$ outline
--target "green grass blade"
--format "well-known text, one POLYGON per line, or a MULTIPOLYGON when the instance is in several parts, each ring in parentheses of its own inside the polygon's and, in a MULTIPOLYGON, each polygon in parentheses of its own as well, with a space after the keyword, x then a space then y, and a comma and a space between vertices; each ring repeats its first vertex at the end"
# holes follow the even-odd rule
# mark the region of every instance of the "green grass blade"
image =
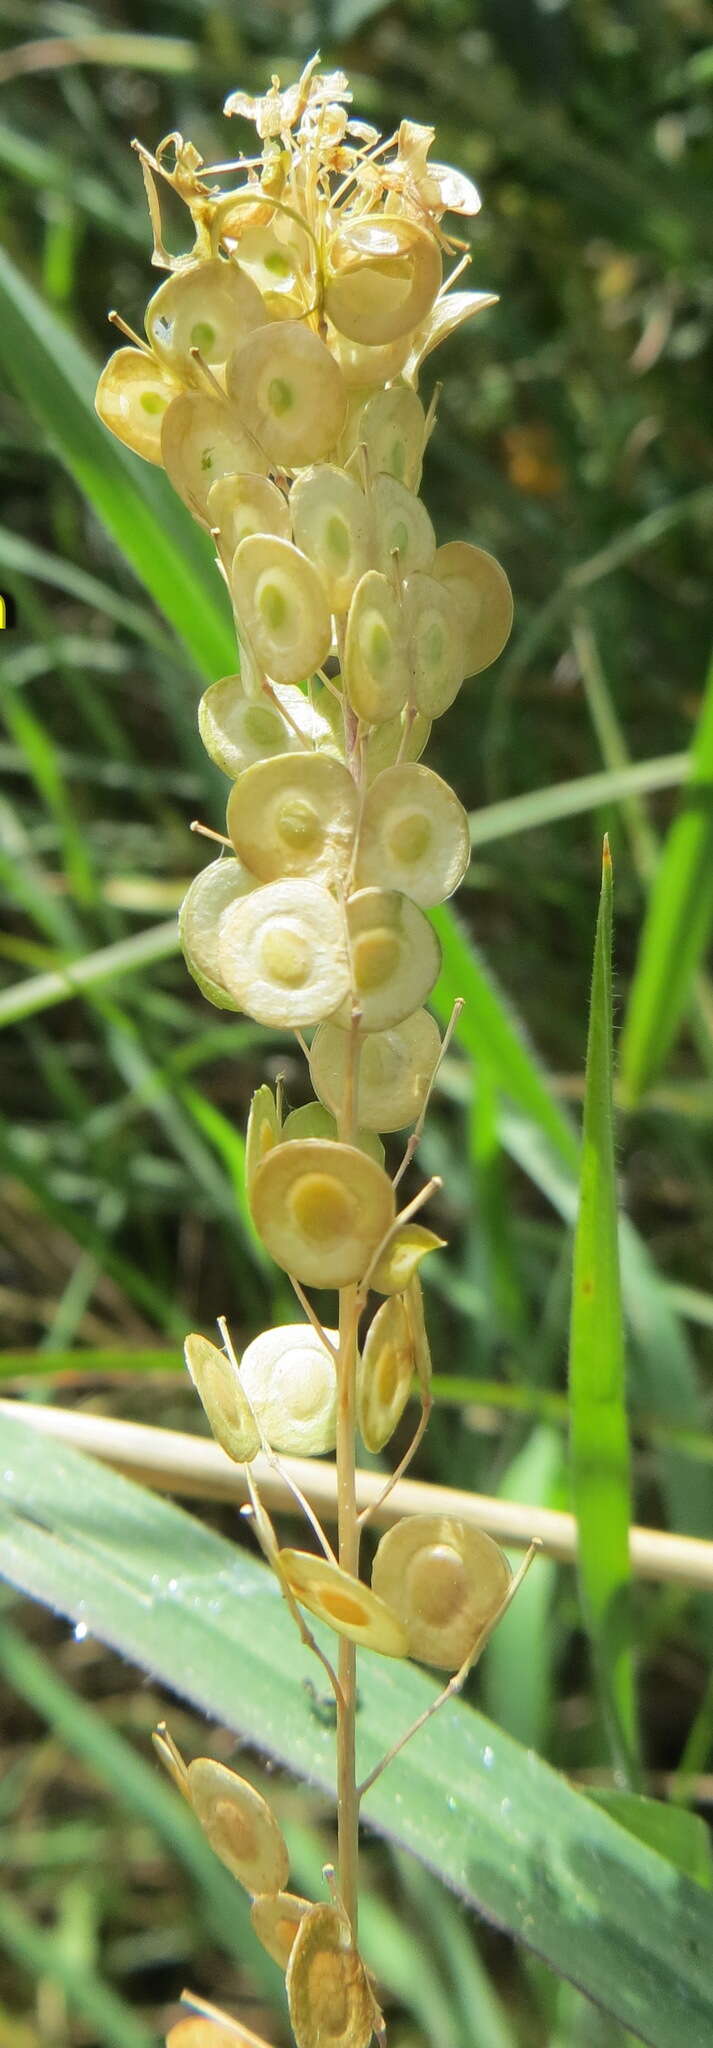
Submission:
POLYGON ((640 1795, 609 1788, 590 1789, 588 1795, 622 1826, 663 1855, 678 1868, 709 1891, 713 1890, 713 1847, 709 1828, 703 1818, 680 1807, 640 1795))
POLYGON ((685 778, 688 766, 688 754, 678 753, 569 779, 485 806, 469 816, 471 843, 474 850, 543 826, 595 810, 605 803, 622 803, 632 796, 651 793, 680 784, 685 778))
MULTIPOLYGON (((637 1841, 542 1763, 467 1707, 456 1703, 424 1729, 367 1796, 364 1820, 416 1855, 475 1908, 523 1941, 654 2048, 680 2048, 681 2013, 685 2011, 687 2048, 708 2048, 713 2034, 713 1982, 710 1971, 713 1913, 708 1895, 662 1857, 637 1841)), ((274 1580, 263 1565, 187 1515, 59 1444, 42 1443, 19 1416, 4 1420, 0 1491, 0 1569, 12 1583, 72 1617, 293 1771, 334 1795, 334 1735, 303 1684, 312 1671, 274 1580)), ((365 1653, 360 1664, 359 1767, 367 1770, 436 1693, 434 1682, 408 1664, 393 1666, 365 1653)))
POLYGON ((575 1237, 569 1364, 571 1472, 573 1503, 578 1525, 578 1563, 583 1606, 591 1641, 603 1709, 616 1765, 631 1780, 638 1748, 631 1619, 629 1549, 630 1505, 629 1443, 625 1399, 625 1355, 619 1256, 612 1079, 612 973, 613 875, 608 843, 605 839, 601 891, 595 941, 585 1090, 579 1208, 575 1237))

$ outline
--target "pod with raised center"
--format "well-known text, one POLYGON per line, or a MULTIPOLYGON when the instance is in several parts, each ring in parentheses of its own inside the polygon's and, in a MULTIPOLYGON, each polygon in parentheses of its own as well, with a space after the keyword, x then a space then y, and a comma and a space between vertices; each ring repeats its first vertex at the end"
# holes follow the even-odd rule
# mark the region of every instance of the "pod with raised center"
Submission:
MULTIPOLYGON (((440 1035, 434 1018, 423 1008, 390 1029, 366 1034, 361 1041, 357 1095, 358 1122, 370 1129, 388 1133, 415 1124, 422 1109, 440 1052, 440 1035)), ((310 1052, 310 1069, 315 1090, 329 1107, 336 1108, 343 1098, 350 1056, 350 1033, 330 1019, 315 1033, 310 1052)))
POLYGON ((237 340, 265 322, 265 309, 261 295, 253 281, 235 262, 214 258, 184 266, 169 277, 151 298, 146 311, 145 326, 148 339, 158 358, 184 381, 193 379, 194 369, 190 351, 195 348, 214 374, 220 374, 237 340))
POLYGON ((454 701, 464 677, 464 636, 458 611, 446 587, 430 575, 416 573, 409 576, 404 590, 404 605, 411 669, 411 703, 430 720, 440 717, 454 701))
POLYGON ((366 1448, 374 1454, 379 1453, 391 1439, 408 1402, 415 1368, 411 1326, 403 1300, 396 1294, 382 1304, 369 1328, 357 1377, 357 1417, 359 1429, 366 1448))
POLYGON ((201 1334, 193 1333, 186 1338, 184 1348, 185 1362, 208 1419, 214 1438, 231 1459, 242 1464, 250 1462, 260 1449, 260 1434, 238 1372, 231 1358, 201 1334))
POLYGON ((297 2048, 369 2048, 375 2024, 375 2006, 366 1971, 356 1948, 345 1916, 335 1906, 320 1904, 311 1907, 302 1919, 293 1942, 286 1977, 289 2012, 297 2048))
MULTIPOLYGON (((259 290, 268 315, 273 320, 300 316, 313 294, 309 289, 310 245, 308 237, 294 221, 274 213, 272 223, 257 224, 242 231, 236 209, 234 225, 239 231, 239 261, 259 290)), ((222 233, 230 233, 230 216, 226 214, 222 233)))
POLYGON ((467 677, 479 673, 497 659, 509 638, 513 617, 512 591, 504 570, 491 554, 466 542, 449 542, 438 549, 433 567, 433 576, 441 582, 457 608, 462 622, 464 641, 463 672, 467 677))
POLYGON ((323 584, 316 566, 291 543, 273 535, 253 534, 240 543, 233 558, 230 581, 238 622, 263 670, 278 684, 299 683, 322 665, 330 651, 332 640, 331 618, 323 584))
MULTIPOLYGON (((282 1136, 287 1140, 310 1138, 335 1140, 339 1137, 336 1119, 320 1101, 313 1101, 291 1111, 285 1119, 282 1129, 282 1136)), ((376 1133, 358 1128, 353 1137, 353 1144, 383 1167, 385 1157, 384 1146, 376 1133)))
POLYGON ((288 1964, 293 1943, 299 1926, 306 1912, 310 1910, 310 1901, 289 1892, 282 1892, 273 1897, 258 1896, 253 1900, 250 1911, 251 1922, 261 1944, 284 1972, 288 1964))
POLYGON ((442 273, 441 253, 434 236, 407 216, 383 215, 366 217, 337 230, 329 246, 327 277, 324 300, 326 313, 338 332, 354 342, 370 346, 393 342, 422 323, 440 288, 442 273))
POLYGON ((290 540, 290 514, 286 497, 269 478, 257 472, 220 476, 209 490, 207 510, 211 529, 219 528, 227 557, 232 561, 236 549, 244 539, 262 533, 290 540))
POLYGON ((289 1868, 288 1852, 279 1826, 267 1802, 250 1784, 227 1767, 208 1758, 198 1758, 189 1764, 187 1772, 189 1797, 194 1812, 215 1853, 244 1887, 253 1894, 275 1894, 285 1889, 289 1868))
POLYGON ((240 419, 256 436, 268 462, 290 470, 327 459, 332 454, 341 433, 346 412, 347 390, 337 363, 324 342, 300 321, 288 320, 270 324, 254 332, 229 357, 226 374, 227 390, 240 419))
POLYGON ((434 930, 422 911, 403 893, 372 888, 359 891, 347 901, 346 914, 352 970, 352 994, 341 1007, 336 1021, 349 1025, 352 995, 360 1010, 360 1024, 365 1032, 379 1031, 401 1022, 425 1001, 440 972, 441 950, 434 930))
POLYGON ((217 478, 245 470, 253 472, 259 467, 260 453, 254 442, 243 429, 228 404, 215 397, 196 391, 186 391, 173 400, 164 414, 161 429, 161 458, 172 485, 187 504, 207 522, 209 490, 217 478))
POLYGON ((313 738, 329 735, 327 723, 315 713, 303 693, 291 686, 275 686, 276 701, 262 689, 259 699, 246 693, 242 675, 226 677, 211 685, 200 700, 198 711, 199 732, 209 757, 234 780, 255 763, 276 754, 303 753, 313 738))
POLYGON ((415 390, 403 382, 373 393, 361 410, 354 431, 354 443, 365 447, 369 473, 373 477, 383 474, 391 476, 412 492, 418 490, 421 478, 426 433, 424 408, 415 390))
POLYGON ((456 1671, 490 1631, 506 1601, 512 1573, 503 1552, 489 1536, 459 1520, 443 1516, 419 1516, 400 1521, 381 1538, 374 1561, 371 1583, 380 1596, 394 1607, 407 1631, 409 1656, 445 1671, 456 1671))
POLYGON ((385 574, 392 574, 395 561, 402 576, 411 576, 414 571, 427 572, 432 568, 436 555, 435 531, 421 499, 391 475, 381 475, 374 478, 369 491, 369 502, 373 520, 378 565, 385 574))
POLYGON ((358 1579, 324 1557, 291 1549, 282 1549, 279 1554, 280 1571, 296 1600, 338 1633, 363 1646, 388 1656, 399 1658, 407 1654, 407 1639, 405 1627, 384 1601, 358 1579))
POLYGON ((308 556, 320 573, 332 612, 341 613, 346 610, 357 583, 371 564, 371 530, 368 506, 358 483, 334 465, 325 464, 311 467, 297 478, 292 488, 290 500, 295 543, 308 556))
POLYGON ((331 881, 345 872, 351 856, 357 813, 356 784, 344 765, 327 754, 281 755, 254 765, 242 775, 229 796, 226 828, 240 858, 247 862, 248 850, 251 869, 266 881, 282 876, 304 875, 331 881))
MULTIPOLYGON (((274 1450, 301 1456, 319 1455, 335 1448, 337 1391, 335 1358, 310 1324, 296 1324, 263 1332, 248 1345, 241 1359, 240 1382, 267 1444, 274 1450)), ((326 1337, 337 1343, 339 1333, 327 1330, 326 1337)))
POLYGON ((253 1216, 260 1235, 276 1263, 306 1285, 320 1288, 343 1287, 361 1278, 374 1253, 394 1221, 395 1203, 393 1186, 382 1168, 355 1147, 335 1142, 310 1139, 279 1144, 255 1173, 252 1192, 253 1216))
POLYGON ((223 918, 220 929, 219 964, 221 977, 231 996, 247 1014, 264 1025, 288 1028, 304 1027, 332 1014, 348 990, 350 969, 342 914, 335 900, 321 884, 298 878, 290 878, 266 885, 234 905, 223 918))
POLYGON ((95 395, 95 407, 101 421, 118 439, 143 458, 159 466, 163 464, 161 432, 167 408, 181 395, 182 385, 146 351, 125 346, 111 355, 100 376, 95 395))
POLYGON ((348 614, 344 664, 344 683, 352 709, 367 723, 376 725, 398 713, 406 703, 410 685, 409 659, 401 604, 387 576, 376 570, 369 570, 363 575, 354 592, 348 614))
POLYGON ((402 890, 424 909, 446 900, 459 887, 470 861, 470 837, 467 814, 448 784, 422 763, 400 763, 380 773, 368 791, 362 815, 355 878, 357 888, 372 885, 402 890))
POLYGON ((204 995, 217 1007, 227 1009, 239 1007, 222 981, 218 952, 220 922, 227 909, 257 887, 257 881, 237 858, 221 856, 194 878, 179 910, 179 939, 189 971, 204 995))

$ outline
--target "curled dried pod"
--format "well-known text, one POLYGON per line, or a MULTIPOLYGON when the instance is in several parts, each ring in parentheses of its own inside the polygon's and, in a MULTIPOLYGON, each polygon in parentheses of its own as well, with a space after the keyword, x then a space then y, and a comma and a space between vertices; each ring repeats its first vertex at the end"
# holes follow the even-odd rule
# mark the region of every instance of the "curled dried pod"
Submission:
POLYGON ((369 501, 373 519, 378 566, 386 574, 391 573, 395 557, 402 576, 410 576, 414 571, 429 572, 436 558, 436 544, 434 528, 425 507, 419 497, 391 475, 380 475, 373 480, 369 492, 369 501))
POLYGON ((376 1552, 372 1574, 372 1586, 399 1614, 407 1633, 409 1656, 445 1671, 457 1671, 493 1625, 506 1601, 512 1573, 503 1552, 489 1536, 457 1519, 444 1516, 418 1516, 400 1521, 382 1537, 376 1552))
POLYGON ((420 483, 426 434, 425 412, 420 399, 411 385, 399 383, 373 393, 362 407, 353 430, 354 445, 363 445, 366 451, 368 472, 374 478, 382 474, 392 477, 411 492, 417 491, 420 483))
MULTIPOLYGON (((320 1101, 313 1101, 290 1111, 285 1119, 281 1134, 287 1140, 310 1138, 337 1140, 338 1132, 336 1119, 320 1101)), ((384 1147, 376 1132, 358 1128, 354 1135, 353 1142, 356 1148, 363 1151, 380 1165, 384 1164, 384 1147)))
POLYGON ((370 732, 366 740, 365 753, 366 787, 370 788, 375 779, 385 768, 393 766, 398 762, 418 761, 427 746, 431 731, 431 720, 408 709, 393 716, 370 732))
POLYGON ((395 1204, 393 1186, 382 1168, 355 1147, 334 1142, 309 1139, 280 1144, 265 1160, 256 1173, 252 1193, 253 1216, 260 1235, 277 1264, 308 1286, 322 1288, 341 1287, 359 1279, 394 1220, 395 1204))
POLYGON ((457 890, 470 862, 470 836, 467 814, 448 784, 422 763, 401 762, 381 773, 368 790, 362 816, 355 879, 357 888, 372 885, 400 889, 424 909, 441 903, 457 890))
POLYGON ((252 535, 263 533, 290 540, 290 514, 286 497, 268 477, 255 471, 220 476, 211 486, 208 494, 207 509, 211 529, 219 528, 230 560, 241 542, 252 535))
MULTIPOLYGON (((384 1133, 399 1130, 416 1123, 424 1104, 440 1052, 441 1041, 438 1026, 429 1012, 421 1009, 389 1029, 365 1034, 361 1042, 357 1094, 357 1114, 360 1125, 384 1133)), ((350 1033, 330 1018, 315 1033, 310 1052, 310 1069, 316 1093, 334 1110, 343 1099, 350 1057, 350 1033)))
POLYGON ((223 983, 236 1003, 250 1016, 267 1026, 303 1027, 329 1015, 339 1006, 348 988, 350 972, 342 912, 323 885, 299 877, 267 884, 233 906, 220 921, 219 966, 223 983))
MULTIPOLYGON (((300 753, 305 751, 305 742, 283 714, 282 708, 261 689, 259 698, 246 693, 242 676, 228 676, 211 685, 200 700, 198 711, 199 732, 208 755, 224 772, 236 780, 248 767, 274 754, 300 753)), ((296 699, 295 709, 300 719, 304 711, 306 727, 310 714, 310 705, 300 692, 291 689, 290 697, 296 699)), ((312 713, 312 722, 323 726, 312 713)))
MULTIPOLYGON (((268 1446, 275 1450, 298 1456, 320 1455, 335 1448, 337 1386, 334 1354, 320 1339, 310 1324, 297 1324, 263 1332, 248 1345, 241 1359, 240 1383, 268 1446)), ((337 1343, 338 1332, 326 1331, 327 1338, 337 1343)))
POLYGON ((274 1896, 254 1898, 250 1911, 251 1922, 261 1944, 284 1972, 287 1967, 296 1933, 305 1913, 309 1911, 311 1902, 290 1892, 281 1892, 274 1896))
POLYGON ((233 1009, 239 1007, 222 980, 219 960, 218 943, 221 918, 230 907, 257 887, 256 878, 248 872, 241 861, 230 856, 219 858, 195 877, 181 905, 179 913, 179 939, 189 971, 204 995, 218 1008, 233 1009))
POLYGON ((194 1333, 186 1338, 184 1348, 185 1362, 208 1419, 214 1438, 231 1459, 242 1464, 250 1462, 260 1449, 260 1433, 233 1360, 222 1350, 200 1334, 194 1333))
POLYGON ((357 343, 372 346, 396 341, 422 323, 441 285, 442 265, 439 246, 433 235, 406 215, 368 215, 339 229, 329 245, 327 278, 324 299, 326 314, 340 334, 357 343))
POLYGON ((254 1173, 265 1157, 282 1138, 282 1128, 276 1098, 268 1084, 262 1084, 254 1093, 251 1100, 246 1133, 245 1160, 246 1184, 249 1192, 254 1173))
POLYGON ((361 1026, 366 1032, 380 1031, 401 1022, 422 1004, 430 992, 440 971, 441 949, 434 930, 422 911, 401 892, 369 888, 358 892, 347 900, 346 913, 352 971, 352 993, 343 1003, 335 1021, 349 1026, 352 996, 359 1005, 361 1026))
POLYGON ((334 464, 312 466, 297 478, 292 488, 290 500, 295 543, 308 556, 320 573, 331 611, 338 614, 346 611, 357 583, 369 567, 371 559, 371 527, 368 506, 358 483, 334 464))
POLYGON ((330 652, 332 637, 331 618, 322 581, 313 563, 290 542, 270 534, 253 534, 240 543, 232 560, 230 583, 239 624, 258 662, 276 683, 293 684, 300 682, 323 664, 330 652))
POLYGON ((433 570, 435 578, 441 581, 457 608, 462 621, 464 640, 463 672, 467 676, 475 675, 491 664, 501 653, 510 635, 513 617, 512 591, 504 570, 491 554, 466 542, 457 541, 445 544, 437 550, 433 570))
POLYGON ((233 788, 227 807, 227 830, 238 855, 262 879, 270 882, 280 876, 305 876, 330 882, 345 871, 351 856, 357 816, 357 794, 354 780, 344 765, 325 753, 276 756, 247 769, 233 788))
POLYGON ((462 683, 465 671, 464 634, 458 609, 447 587, 431 575, 417 573, 409 575, 404 592, 404 605, 411 670, 411 702, 430 720, 440 717, 452 704, 462 683))
POLYGON ((411 1325, 403 1300, 394 1294, 377 1312, 367 1334, 357 1378, 357 1419, 363 1442, 369 1451, 377 1455, 391 1439, 407 1404, 411 1390, 415 1367, 411 1325))
POLYGON ((328 459, 342 433, 348 394, 338 365, 324 342, 300 321, 288 320, 270 324, 254 332, 229 357, 226 374, 227 389, 241 420, 256 436, 269 463, 291 469, 328 459))
POLYGON ((417 1223, 407 1223, 402 1226, 390 1240, 372 1272, 370 1282, 373 1291, 389 1296, 399 1293, 405 1288, 418 1272, 422 1260, 431 1252, 443 1248, 445 1241, 425 1226, 417 1223))
POLYGON ((161 458, 172 485, 192 510, 197 508, 204 519, 208 520, 208 496, 211 486, 217 478, 245 470, 253 472, 259 467, 260 455, 253 440, 246 434, 228 405, 218 398, 196 391, 186 391, 173 400, 164 414, 161 431, 161 458))
POLYGON ((192 348, 197 350, 214 374, 220 374, 238 338, 265 322, 265 309, 261 294, 251 279, 236 263, 214 258, 184 266, 168 278, 150 299, 145 315, 145 328, 150 343, 159 359, 185 381, 193 378, 192 348))
POLYGON ((375 2006, 366 1971, 353 1941, 346 1917, 334 1906, 321 1904, 311 1907, 302 1919, 292 1946, 286 1979, 290 2018, 297 2048, 369 2048, 375 2024, 375 2006))
POLYGON ((181 384, 146 351, 125 346, 111 355, 100 376, 95 395, 95 407, 101 421, 118 439, 143 458, 159 466, 163 464, 161 433, 164 417, 170 404, 181 395, 181 384))
POLYGON ((187 1773, 190 1802, 202 1828, 216 1854, 245 1888, 253 1894, 275 1894, 285 1889, 289 1868, 288 1852, 279 1826, 268 1804, 258 1791, 226 1766, 208 1758, 198 1758, 189 1764, 187 1773))
POLYGON ((280 1571, 295 1599, 311 1613, 342 1635, 364 1647, 370 1648, 383 1655, 399 1658, 407 1654, 407 1639, 405 1627, 385 1601, 334 1562, 314 1554, 283 1548, 279 1554, 280 1571))
POLYGON ((346 691, 353 710, 368 724, 378 724, 399 712, 406 703, 410 685, 409 658, 401 603, 387 576, 376 570, 369 570, 363 575, 354 592, 348 614, 345 648, 344 677, 346 691))

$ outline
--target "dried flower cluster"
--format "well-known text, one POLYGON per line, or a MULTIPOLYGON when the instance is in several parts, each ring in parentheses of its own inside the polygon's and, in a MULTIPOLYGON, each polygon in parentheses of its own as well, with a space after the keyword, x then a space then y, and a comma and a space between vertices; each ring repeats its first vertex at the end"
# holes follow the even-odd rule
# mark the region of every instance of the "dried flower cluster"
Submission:
MULTIPOLYGON (((349 116, 347 80, 318 74, 315 60, 286 92, 276 79, 261 101, 233 94, 225 111, 255 121, 261 154, 211 171, 178 134, 141 156, 154 235, 154 262, 171 273, 148 303, 145 344, 112 315, 131 341, 109 360, 96 394, 100 417, 131 449, 162 466, 197 520, 211 533, 234 609, 240 670, 209 687, 198 711, 204 747, 230 780, 224 850, 193 882, 181 910, 181 940, 190 972, 211 1002, 296 1034, 307 1056, 314 1099, 287 1112, 282 1089, 258 1088, 247 1128, 247 1188, 256 1231, 291 1280, 306 1320, 260 1334, 237 1360, 224 1322, 221 1348, 199 1334, 187 1338, 186 1362, 219 1445, 248 1470, 254 1527, 304 1639, 322 1660, 336 1697, 339 1857, 328 1903, 311 1904, 287 1891, 288 1853, 271 1809, 239 1776, 204 1758, 185 1766, 165 1730, 156 1738, 163 1758, 220 1858, 252 1895, 254 1929, 284 1970, 297 2048, 365 2048, 384 2025, 357 1943, 357 1843, 360 1800, 387 1760, 359 1787, 355 1767, 355 1647, 419 1660, 452 1675, 439 1701, 456 1691, 513 1592, 508 1565, 495 1543, 455 1520, 421 1517, 399 1522, 378 1543, 370 1588, 360 1578, 355 1476, 355 1430, 374 1454, 389 1444, 417 1383, 421 1418, 398 1472, 407 1465, 428 1420, 430 1361, 417 1268, 441 1240, 413 1219, 435 1182, 397 1211, 398 1188, 414 1153, 445 1042, 425 1005, 439 973, 439 945, 427 912, 457 889, 470 859, 467 816, 452 789, 420 760, 434 720, 505 645, 513 612, 507 579, 491 555, 465 542, 438 547, 418 486, 436 405, 424 409, 416 383, 431 349, 492 297, 454 289, 464 262, 443 282, 443 264, 462 248, 442 228, 446 213, 475 214, 479 196, 465 177, 428 159, 433 131, 405 122, 388 142, 349 116), (319 1550, 281 1549, 260 1497, 253 1460, 337 1452, 338 1555, 301 1495, 319 1550), (188 255, 167 253, 158 194, 163 180, 186 202, 195 238, 188 255), (305 1289, 339 1290, 339 1329, 325 1329, 305 1289), (337 1669, 311 1636, 305 1610, 341 1638, 337 1669), (397 1171, 386 1169, 383 1135, 411 1131, 397 1171), (373 1294, 384 1297, 363 1338, 362 1321, 373 1294), (214 179, 239 173, 228 191, 214 179)), ((201 2004, 170 2033, 170 2048, 260 2048, 247 2029, 201 2004)))

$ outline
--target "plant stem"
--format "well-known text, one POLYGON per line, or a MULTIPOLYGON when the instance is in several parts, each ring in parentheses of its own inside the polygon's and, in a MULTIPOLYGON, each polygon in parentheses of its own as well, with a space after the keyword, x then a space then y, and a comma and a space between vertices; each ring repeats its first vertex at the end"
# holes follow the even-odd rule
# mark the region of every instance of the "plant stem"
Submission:
MULTIPOLYGON (((337 1446, 338 1563, 347 1573, 358 1574, 359 1531, 356 1496, 355 1453, 355 1396, 357 1329, 356 1287, 350 1286, 340 1291, 339 1328, 337 1446)), ((358 1909, 358 1803, 356 1789, 355 1725, 356 1721, 356 1645, 345 1637, 341 1637, 338 1673, 342 1700, 337 1702, 337 1800, 338 1822, 338 1881, 340 1894, 356 1941, 358 1909)))

